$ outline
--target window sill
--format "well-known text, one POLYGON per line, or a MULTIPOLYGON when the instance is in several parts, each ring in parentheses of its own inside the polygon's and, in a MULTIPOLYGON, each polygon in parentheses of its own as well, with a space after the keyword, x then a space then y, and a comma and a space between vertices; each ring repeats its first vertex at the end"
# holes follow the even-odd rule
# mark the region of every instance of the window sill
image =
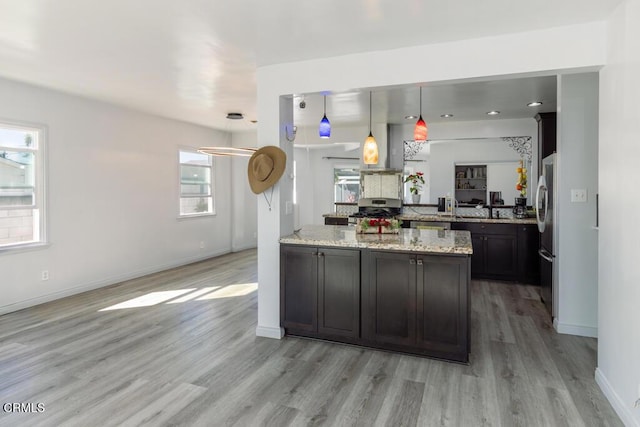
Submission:
POLYGON ((19 244, 8 246, 0 247, 0 256, 4 255, 8 255, 39 250, 47 249, 52 245, 47 242, 31 242, 29 243, 19 244))
POLYGON ((179 220, 187 220, 195 218, 211 217, 215 217, 216 213, 214 212, 212 213, 206 213, 187 215, 181 215, 176 218, 179 220))

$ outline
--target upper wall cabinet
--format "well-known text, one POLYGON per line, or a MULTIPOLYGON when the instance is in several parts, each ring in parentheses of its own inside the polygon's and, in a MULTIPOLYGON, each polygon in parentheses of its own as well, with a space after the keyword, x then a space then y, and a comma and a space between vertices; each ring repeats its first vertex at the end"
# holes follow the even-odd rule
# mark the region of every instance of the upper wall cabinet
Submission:
POLYGON ((549 113, 540 113, 535 116, 538 126, 538 173, 540 173, 543 159, 556 151, 556 112, 551 112, 549 113))

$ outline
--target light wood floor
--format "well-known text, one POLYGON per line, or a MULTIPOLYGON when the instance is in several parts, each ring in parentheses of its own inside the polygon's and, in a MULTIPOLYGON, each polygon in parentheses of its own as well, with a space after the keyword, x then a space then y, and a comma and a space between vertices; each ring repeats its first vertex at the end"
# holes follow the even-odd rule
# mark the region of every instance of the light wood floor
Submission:
POLYGON ((507 426, 622 425, 593 380, 596 360, 596 340, 556 334, 549 323, 535 287, 480 281, 472 282, 472 361, 469 366, 336 344, 293 338, 278 340, 255 337, 257 312, 255 251, 245 251, 137 279, 0 317, 0 402, 44 403, 45 412, 22 414, 0 412, 1 426, 203 425, 208 426, 227 425, 250 426, 322 425, 459 426, 498 425, 507 426), (103 309, 129 301, 129 308, 103 309))

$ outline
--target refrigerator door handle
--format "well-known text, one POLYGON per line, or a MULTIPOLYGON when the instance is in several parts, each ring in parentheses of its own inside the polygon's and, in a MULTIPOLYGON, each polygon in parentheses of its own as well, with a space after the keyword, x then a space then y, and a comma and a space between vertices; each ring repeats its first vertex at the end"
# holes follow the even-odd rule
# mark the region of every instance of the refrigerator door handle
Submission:
POLYGON ((539 179, 538 185, 536 191, 536 216, 539 232, 544 232, 545 228, 547 215, 548 211, 548 204, 546 198, 547 195, 546 180, 543 174, 539 179), (541 204, 544 203, 544 213, 541 218, 540 212, 541 204))
POLYGON ((544 249, 539 249, 538 254, 544 259, 550 262, 553 262, 553 258, 556 256, 550 254, 549 252, 544 249))

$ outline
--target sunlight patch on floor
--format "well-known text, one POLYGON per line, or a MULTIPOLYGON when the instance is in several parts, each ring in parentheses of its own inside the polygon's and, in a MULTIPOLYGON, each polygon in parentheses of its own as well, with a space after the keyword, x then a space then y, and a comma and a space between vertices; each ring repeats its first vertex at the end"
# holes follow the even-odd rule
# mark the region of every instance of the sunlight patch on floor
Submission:
POLYGON ((196 298, 197 297, 206 294, 219 288, 221 287, 217 286, 214 286, 212 287, 208 287, 202 288, 194 292, 188 294, 176 299, 167 302, 167 304, 183 303, 184 302, 189 301, 196 298))
POLYGON ((212 292, 197 299, 198 300, 204 300, 224 298, 244 296, 256 291, 258 287, 258 283, 252 283, 228 285, 218 290, 212 292))
POLYGON ((100 310, 98 311, 105 311, 152 306, 172 299, 195 290, 197 289, 186 289, 152 292, 132 299, 100 310))

